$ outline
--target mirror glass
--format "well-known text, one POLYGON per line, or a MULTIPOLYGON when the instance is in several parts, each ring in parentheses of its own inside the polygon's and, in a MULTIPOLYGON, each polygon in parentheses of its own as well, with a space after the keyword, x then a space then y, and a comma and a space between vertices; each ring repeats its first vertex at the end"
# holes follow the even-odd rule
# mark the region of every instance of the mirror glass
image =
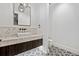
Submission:
POLYGON ((13 8, 14 20, 14 25, 23 25, 21 26, 26 25, 31 25, 31 8, 30 3, 15 3, 13 4, 13 8))

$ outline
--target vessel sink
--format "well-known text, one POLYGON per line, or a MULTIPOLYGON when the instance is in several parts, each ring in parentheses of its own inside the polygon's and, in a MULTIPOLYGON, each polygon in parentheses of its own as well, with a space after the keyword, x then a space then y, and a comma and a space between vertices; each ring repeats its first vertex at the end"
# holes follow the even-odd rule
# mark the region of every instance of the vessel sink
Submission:
POLYGON ((32 34, 29 32, 25 32, 27 33, 17 33, 18 38, 19 37, 22 37, 27 36, 32 34))

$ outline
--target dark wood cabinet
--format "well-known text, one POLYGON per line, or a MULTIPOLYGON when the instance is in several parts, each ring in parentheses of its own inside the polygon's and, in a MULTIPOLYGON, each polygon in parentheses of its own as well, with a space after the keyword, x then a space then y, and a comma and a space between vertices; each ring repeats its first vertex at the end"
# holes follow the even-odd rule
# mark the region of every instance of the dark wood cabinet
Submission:
POLYGON ((3 47, 0 47, 0 56, 11 56, 16 55, 23 52, 37 47, 42 45, 43 43, 43 39, 39 39, 37 40, 30 41, 28 42, 24 42, 16 44, 3 47))

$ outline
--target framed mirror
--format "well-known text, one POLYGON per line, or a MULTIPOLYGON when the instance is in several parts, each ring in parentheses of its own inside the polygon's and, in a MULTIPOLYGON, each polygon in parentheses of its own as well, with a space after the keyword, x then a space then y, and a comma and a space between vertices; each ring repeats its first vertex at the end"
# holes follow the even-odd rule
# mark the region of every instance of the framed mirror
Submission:
POLYGON ((13 5, 13 9, 14 13, 13 11, 14 17, 14 25, 18 25, 23 26, 31 25, 31 4, 29 3, 14 3, 13 5))

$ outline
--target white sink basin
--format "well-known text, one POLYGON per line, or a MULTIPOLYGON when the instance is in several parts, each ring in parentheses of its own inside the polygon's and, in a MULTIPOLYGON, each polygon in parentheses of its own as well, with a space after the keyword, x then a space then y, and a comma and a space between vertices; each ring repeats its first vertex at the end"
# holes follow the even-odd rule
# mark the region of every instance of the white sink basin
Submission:
POLYGON ((29 32, 25 32, 27 33, 19 33, 18 34, 17 33, 18 37, 22 37, 27 36, 32 34, 29 32))

